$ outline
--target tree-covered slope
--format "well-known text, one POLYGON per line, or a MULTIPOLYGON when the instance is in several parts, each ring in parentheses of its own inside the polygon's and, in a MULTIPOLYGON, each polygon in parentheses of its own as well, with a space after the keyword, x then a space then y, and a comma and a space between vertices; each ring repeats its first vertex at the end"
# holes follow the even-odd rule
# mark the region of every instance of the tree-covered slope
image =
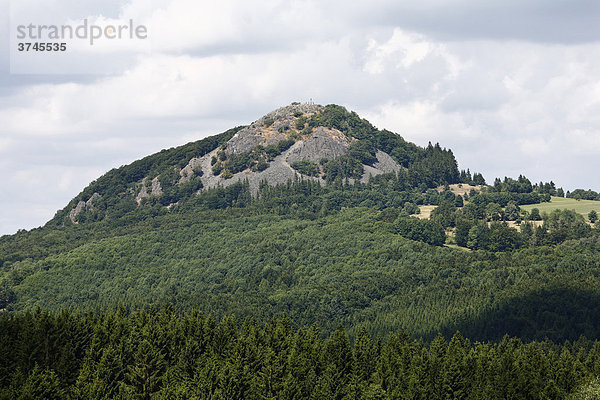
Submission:
POLYGON ((523 210, 520 206, 547 201, 560 192, 552 182, 533 185, 526 177, 498 179, 489 187, 481 175, 459 170, 452 152, 434 144, 422 149, 338 106, 292 105, 272 112, 248 126, 156 154, 111 171, 96 180, 43 227, 0 238, 0 308, 12 312, 37 308, 93 310, 114 309, 122 305, 130 310, 171 303, 178 311, 200 310, 220 316, 253 317, 262 322, 287 314, 295 326, 314 325, 329 333, 341 323, 352 335, 361 324, 378 335, 404 328, 412 335, 429 339, 440 333, 451 336, 458 328, 474 339, 498 340, 506 333, 528 340, 550 339, 600 338, 598 307, 599 230, 574 212, 557 210, 549 214, 523 210), (421 205, 436 205, 429 218, 417 217, 421 205), (280 182, 276 171, 293 171, 292 179, 280 182))
POLYGON ((314 324, 329 332, 341 323, 352 332, 358 325, 368 326, 372 332, 384 333, 404 328, 414 335, 429 338, 440 332, 450 334, 457 329, 471 333, 473 338, 498 339, 506 332, 527 339, 590 337, 600 337, 597 325, 600 245, 595 237, 555 247, 541 247, 500 254, 451 249, 408 240, 398 234, 398 221, 385 222, 385 212, 364 208, 352 208, 314 219, 264 214, 254 215, 246 209, 230 214, 208 211, 166 215, 144 224, 137 232, 93 241, 70 250, 34 261, 27 260, 12 265, 3 278, 13 292, 8 308, 15 310, 37 307, 91 309, 114 308, 121 304, 134 308, 171 303, 179 310, 198 309, 220 315, 252 316, 263 322, 286 314, 299 326, 314 324), (560 293, 583 293, 563 300, 560 295, 549 296, 547 302, 534 300, 545 298, 544 290, 560 293), (522 327, 521 319, 526 319, 528 327, 522 327), (501 319, 509 313, 512 319, 501 319))
POLYGON ((168 149, 108 172, 90 184, 48 223, 53 226, 77 223, 91 223, 106 219, 114 221, 124 218, 133 213, 145 213, 139 208, 151 208, 157 205, 168 208, 195 200, 198 194, 209 189, 249 181, 251 192, 255 195, 262 181, 270 185, 282 184, 296 177, 317 181, 323 184, 346 180, 367 182, 370 176, 404 170, 411 186, 425 189, 458 182, 460 178, 454 154, 436 144, 423 148, 407 142, 398 135, 386 130, 379 130, 356 114, 336 105, 320 106, 295 104, 274 111, 247 126, 234 128, 221 134, 175 148, 168 149))

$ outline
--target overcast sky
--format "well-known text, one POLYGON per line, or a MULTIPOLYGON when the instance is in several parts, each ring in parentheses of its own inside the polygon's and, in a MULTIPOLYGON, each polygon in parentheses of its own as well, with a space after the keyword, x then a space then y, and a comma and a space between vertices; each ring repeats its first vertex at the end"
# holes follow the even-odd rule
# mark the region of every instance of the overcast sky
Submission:
MULTIPOLYGON (((95 178, 109 170, 152 153, 221 132, 233 126, 250 123, 271 110, 294 101, 341 104, 367 118, 379 128, 387 128, 422 146, 430 141, 452 149, 461 168, 482 172, 487 180, 523 173, 534 182, 551 180, 566 189, 585 188, 600 190, 600 0, 477 0, 362 1, 192 0, 16 0, 9 6, 7 0, 0 0, 0 235, 42 225, 95 178), (149 28, 146 40, 100 43, 81 52, 78 60, 70 60, 60 73, 33 75, 14 67, 15 53, 8 50, 15 23, 27 18, 32 23, 74 23, 84 19, 101 24, 130 20, 149 28), (108 74, 73 74, 100 69, 108 74)), ((35 68, 49 68, 50 63, 36 63, 35 68)))

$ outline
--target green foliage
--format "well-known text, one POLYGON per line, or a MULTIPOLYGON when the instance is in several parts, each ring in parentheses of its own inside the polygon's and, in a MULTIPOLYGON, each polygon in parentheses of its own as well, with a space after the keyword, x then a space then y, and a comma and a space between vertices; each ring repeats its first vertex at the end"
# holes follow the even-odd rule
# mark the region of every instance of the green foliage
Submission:
POLYGON ((285 151, 291 147, 295 142, 295 140, 290 138, 291 139, 285 139, 278 142, 276 146, 279 153, 281 153, 285 151))
POLYGON ((64 398, 64 391, 56 374, 51 370, 43 370, 36 364, 35 368, 30 372, 24 384, 19 390, 20 394, 17 398, 19 400, 33 400, 38 399, 59 400, 64 398))
MULTIPOLYGON (((520 175, 517 180, 507 177, 505 177, 503 182, 497 177, 493 185, 490 189, 495 192, 523 193, 530 193, 533 191, 533 187, 529 179, 522 175, 520 175)), ((550 195, 552 194, 547 191, 542 190, 541 192, 550 195)))
POLYGON ((422 241, 431 245, 440 246, 444 244, 446 239, 444 228, 438 222, 414 218, 402 218, 402 217, 397 220, 396 225, 397 232, 408 239, 422 241))
MULTIPOLYGON (((290 211, 296 208, 299 214, 275 216, 276 204, 286 207, 277 191, 290 193, 291 188, 265 187, 260 202, 249 208, 230 208, 248 201, 247 190, 242 183, 210 191, 200 199, 217 210, 195 211, 199 206, 191 206, 187 212, 165 214, 110 231, 111 236, 85 241, 61 253, 11 264, 3 272, 0 284, 13 292, 8 309, 28 309, 40 305, 56 308, 75 306, 84 309, 111 308, 123 303, 134 308, 175 301, 178 308, 184 310, 194 307, 219 314, 232 313, 241 317, 252 315, 263 321, 286 311, 298 325, 315 324, 327 332, 341 322, 350 329, 358 320, 383 333, 402 325, 415 335, 430 335, 460 316, 468 309, 483 313, 503 293, 508 297, 517 281, 534 285, 553 279, 595 283, 593 272, 587 266, 598 262, 597 244, 591 236, 575 248, 571 245, 550 250, 546 247, 527 248, 503 225, 487 228, 488 237, 498 236, 494 242, 482 240, 472 248, 507 250, 519 245, 524 250, 510 252, 502 256, 477 254, 430 246, 402 238, 398 234, 437 245, 444 243, 444 233, 441 226, 432 221, 393 216, 374 210, 353 208, 321 214, 324 205, 318 205, 316 213, 307 213, 313 200, 321 197, 319 186, 305 181, 296 186, 297 197, 287 197, 290 211), (556 264, 571 267, 556 271, 556 264), (259 213, 263 206, 268 213, 259 213), (413 304, 416 295, 420 300, 413 304)), ((342 203, 333 196, 344 192, 328 193, 326 202, 333 211, 342 203)), ((532 241, 552 235, 535 233, 532 241)), ((77 230, 85 239, 86 229, 76 226, 77 230)), ((98 236, 102 231, 102 224, 92 231, 98 236)))
POLYGON ((145 199, 143 207, 137 207, 131 196, 126 196, 123 201, 129 211, 120 211, 122 216, 107 219, 83 221, 76 225, 69 224, 59 227, 48 226, 28 231, 21 231, 15 235, 0 237, 0 264, 31 258, 36 259, 49 254, 59 253, 75 247, 92 239, 115 235, 128 226, 135 230, 135 224, 154 217, 172 213, 186 213, 197 209, 222 209, 230 207, 251 207, 254 212, 265 213, 288 214, 301 213, 314 216, 348 207, 367 205, 381 209, 391 207, 404 207, 406 202, 412 202, 410 214, 418 213, 416 205, 431 202, 438 205, 443 197, 435 191, 433 196, 424 197, 420 191, 409 187, 405 170, 396 174, 383 174, 372 178, 368 184, 342 185, 335 184, 324 186, 306 181, 274 186, 263 185, 258 195, 252 199, 246 185, 242 183, 220 188, 205 190, 196 195, 196 191, 202 186, 198 177, 192 177, 188 183, 178 185, 176 196, 191 196, 180 200, 177 205, 168 209, 162 206, 158 199, 153 197, 145 199))
POLYGON ((172 149, 108 173, 82 192, 77 201, 101 194, 92 211, 82 213, 77 225, 69 223, 65 208, 47 227, 0 238, 0 309, 6 309, 0 317, 0 397, 145 398, 446 398, 450 397, 491 398, 558 398, 588 382, 591 376, 600 376, 600 345, 554 345, 547 342, 526 344, 514 339, 501 339, 506 332, 523 340, 575 340, 581 335, 600 339, 599 234, 575 211, 544 211, 542 225, 524 221, 520 232, 500 221, 522 219, 519 205, 546 201, 556 190, 553 183, 532 185, 526 178, 497 180, 491 192, 472 193, 467 201, 449 190, 439 191, 433 187, 468 180, 484 180, 480 174, 458 173, 453 153, 432 144, 422 149, 389 132, 381 131, 341 107, 330 106, 301 123, 305 131, 321 125, 335 128, 354 138, 348 155, 319 163, 302 162, 292 165, 303 174, 317 177, 322 169, 328 185, 301 178, 276 187, 263 183, 253 198, 247 181, 202 191, 201 170, 196 170, 181 183, 180 171, 191 159, 217 149, 212 171, 226 178, 246 169, 260 171, 268 168, 268 162, 294 144, 293 138, 237 155, 227 155, 225 143, 234 131, 207 140, 172 149), (407 169, 350 185, 347 178, 361 178, 364 164, 374 164, 377 150, 386 151, 407 169), (134 200, 143 177, 157 176, 164 195, 146 198, 139 207, 134 200), (89 314, 26 312, 40 306, 94 312, 89 314), (240 326, 227 317, 219 323, 201 312, 255 319, 240 326), (425 204, 438 206, 428 219, 408 218, 425 204), (442 247, 453 226, 455 244, 479 251, 442 247), (492 341, 497 344, 473 344, 458 334, 446 341, 457 329, 475 341, 492 341), (383 337, 395 331, 384 343, 372 339, 370 333, 383 337), (173 303, 173 307, 156 313, 154 307, 173 303))
POLYGON ((368 184, 322 186, 309 180, 275 186, 262 185, 256 198, 252 198, 246 181, 209 190, 167 210, 159 204, 138 208, 126 218, 66 226, 59 229, 43 228, 0 239, 3 268, 0 277, 0 298, 5 309, 27 309, 40 305, 56 308, 74 306, 90 309, 112 308, 121 302, 135 308, 177 300, 177 307, 188 310, 192 307, 244 316, 252 314, 263 320, 287 311, 299 324, 316 323, 323 329, 332 329, 338 321, 350 328, 355 320, 367 321, 379 314, 376 331, 384 332, 403 325, 413 334, 429 335, 469 310, 481 313, 516 282, 544 282, 557 277, 554 265, 574 265, 563 271, 565 281, 596 279, 588 266, 598 262, 593 252, 597 234, 581 218, 569 213, 549 214, 541 227, 526 225, 521 233, 503 224, 476 224, 484 217, 485 206, 468 203, 454 212, 455 240, 458 245, 501 254, 479 255, 444 249, 439 254, 419 241, 441 246, 445 238, 443 228, 434 221, 409 219, 404 217, 426 201, 442 203, 440 211, 433 213, 433 220, 447 217, 444 207, 452 210, 451 192, 407 190, 406 171, 374 177, 368 184), (428 290, 428 297, 410 306, 421 285, 428 290), (355 288, 354 274, 362 276, 360 291, 355 288), (570 250, 575 245, 584 247, 583 252, 570 250))
POLYGON ((132 397, 136 397, 144 399, 149 398, 160 390, 166 365, 160 346, 152 345, 147 339, 143 339, 134 345, 138 348, 132 355, 132 361, 125 374, 125 391, 132 397))
POLYGON ((419 207, 415 204, 409 201, 404 204, 403 211, 408 215, 412 215, 421 213, 419 207))
POLYGON ((360 329, 352 341, 341 327, 323 337, 313 328, 293 328, 285 317, 259 325, 249 320, 240 325, 228 316, 220 320, 196 311, 180 314, 166 306, 158 309, 128 313, 122 309, 101 314, 62 312, 11 313, 0 316, 0 356, 4 373, 0 378, 0 395, 5 398, 32 399, 94 398, 146 399, 155 398, 196 398, 375 399, 416 398, 441 400, 451 398, 495 399, 518 398, 537 399, 558 398, 581 399, 594 398, 598 390, 597 373, 600 369, 600 342, 581 339, 573 342, 555 343, 548 341, 526 343, 518 339, 506 336, 493 343, 474 343, 457 332, 446 340, 439 335, 429 343, 411 339, 402 329, 375 341, 366 329, 360 329), (32 340, 41 345, 52 343, 54 352, 70 355, 70 364, 50 362, 38 346, 32 346, 32 340))
POLYGON ((577 189, 572 192, 567 192, 566 197, 569 198, 577 199, 582 200, 589 200, 600 201, 600 195, 599 193, 592 190, 589 190, 577 189))
POLYGON ((594 379, 580 387, 568 397, 568 400, 594 400, 600 398, 600 382, 598 378, 594 378, 594 379))
POLYGON ((467 238, 467 247, 474 250, 483 249, 487 249, 490 244, 489 234, 490 232, 488 225, 486 223, 480 222, 472 226, 469 230, 467 238))
POLYGON ((514 221, 520 218, 521 213, 520 211, 520 207, 513 202, 509 202, 506 206, 504 212, 505 218, 510 221, 514 221))
POLYGON ((321 165, 323 169, 326 181, 330 183, 338 180, 339 182, 348 178, 359 179, 362 177, 364 169, 361 161, 348 155, 344 155, 331 160, 321 160, 321 165))
POLYGON ((463 218, 457 218, 455 222, 456 229, 455 232, 455 240, 456 244, 463 247, 467 247, 467 245, 469 238, 469 233, 471 229, 475 223, 471 220, 463 218))
POLYGON ((486 185, 486 182, 482 174, 480 173, 474 173, 473 178, 473 185, 486 185))
POLYGON ((580 200, 569 198, 559 197, 553 196, 550 202, 537 205, 529 205, 521 207, 524 210, 530 212, 532 208, 538 208, 541 214, 544 212, 549 213, 557 209, 567 209, 575 211, 583 216, 587 216, 588 213, 593 210, 600 213, 600 202, 591 200, 580 200))
POLYGON ((351 144, 349 150, 348 156, 361 162, 362 164, 371 165, 378 161, 375 155, 377 150, 374 144, 371 141, 363 140, 362 141, 358 141, 351 144))
POLYGON ((557 189, 554 183, 555 182, 550 181, 550 182, 543 183, 545 182, 540 182, 533 185, 533 190, 537 192, 550 194, 552 196, 564 197, 564 191, 561 187, 557 189))
POLYGON ((464 206, 464 201, 463 196, 459 195, 458 194, 455 198, 454 205, 455 207, 459 208, 464 206))
POLYGON ((307 160, 300 161, 294 162, 290 166, 302 174, 315 177, 319 176, 320 170, 319 166, 315 163, 311 161, 307 160))
MULTIPOLYGON (((484 222, 480 222, 471 226, 466 237, 467 241, 467 247, 474 250, 487 250, 495 252, 510 251, 515 250, 523 246, 525 239, 517 230, 509 226, 505 223, 493 222, 489 225, 484 222)), ((459 236, 456 240, 457 244, 463 245, 465 237, 464 233, 469 224, 461 221, 461 231, 459 236)))
POLYGON ((362 164, 370 165, 376 161, 375 152, 379 149, 391 155, 398 163, 409 169, 410 182, 414 187, 424 184, 428 187, 434 187, 448 183, 457 183, 459 179, 459 174, 455 158, 451 150, 442 149, 439 144, 431 145, 424 149, 405 141, 398 135, 385 130, 379 130, 353 112, 348 112, 345 108, 334 105, 327 105, 322 113, 312 116, 308 121, 308 127, 323 126, 336 129, 349 136, 358 140, 352 144, 349 154, 340 159, 332 160, 333 164, 327 169, 326 174, 328 181, 334 181, 338 176, 343 179, 347 177, 360 177, 362 173, 362 164))
POLYGON ((304 129, 307 122, 307 118, 301 114, 298 117, 298 118, 295 123, 295 128, 300 131, 304 129))
POLYGON ((455 226, 455 217, 456 207, 452 204, 448 202, 443 202, 432 211, 430 216, 431 220, 438 222, 443 228, 447 228, 455 226))
POLYGON ((451 150, 442 149, 439 144, 433 145, 430 143, 419 156, 415 162, 409 166, 409 171, 410 179, 413 185, 417 186, 423 183, 429 187, 435 187, 447 184, 459 183, 459 174, 456 161, 451 150))
POLYGON ((557 244, 568 240, 579 239, 585 237, 590 236, 592 232, 590 227, 585 221, 584 217, 572 210, 555 210, 548 214, 544 214, 544 222, 541 228, 541 237, 538 241, 545 244, 557 244))
POLYGON ((14 292, 11 287, 8 286, 8 281, 4 279, 4 282, 0 283, 0 309, 5 309, 8 305, 9 304, 15 301, 16 297, 14 292))
MULTIPOLYGON (((425 188, 456 181, 458 176, 455 159, 451 151, 431 145, 424 149, 405 141, 399 136, 388 131, 380 131, 365 120, 339 106, 329 105, 321 112, 308 117, 299 114, 296 124, 303 127, 301 132, 277 143, 264 146, 257 146, 247 153, 230 154, 226 151, 227 141, 243 127, 238 127, 222 134, 176 148, 162 151, 126 166, 111 171, 92 183, 49 222, 49 226, 59 227, 70 224, 69 213, 79 201, 87 201, 97 193, 100 197, 93 201, 93 207, 88 207, 75 218, 77 224, 89 224, 107 220, 114 224, 122 225, 147 216, 163 214, 170 211, 159 207, 181 206, 187 203, 197 204, 195 197, 202 188, 201 177, 204 171, 197 167, 194 171, 182 170, 194 157, 200 157, 216 149, 218 153, 210 159, 213 173, 229 179, 232 175, 247 170, 258 172, 266 170, 272 160, 290 147, 302 135, 309 134, 317 125, 338 129, 353 139, 348 154, 332 160, 324 160, 319 168, 323 178, 337 188, 350 179, 359 180, 363 174, 363 165, 372 165, 377 161, 376 154, 378 150, 386 152, 408 169, 398 172, 402 176, 395 190, 408 191, 419 189, 422 193, 425 188), (150 182, 157 177, 163 193, 135 200, 142 187, 142 179, 146 179, 146 191, 150 190, 150 182)), ((442 199, 436 195, 425 198, 424 203, 438 204, 442 199)), ((367 199, 358 203, 367 206, 382 201, 367 199)), ((311 165, 309 174, 315 176, 315 168, 311 165)), ((406 201, 407 195, 403 195, 402 204, 406 201)), ((265 124, 273 123, 266 117, 265 124)), ((43 252, 42 246, 33 246, 43 252)), ((0 257, 7 258, 3 253, 0 257)))
POLYGON ((496 252, 515 250, 523 246, 523 239, 517 230, 504 223, 493 222, 490 225, 489 243, 487 247, 488 250, 496 252))
POLYGON ((224 179, 229 179, 233 177, 233 173, 227 168, 223 169, 221 174, 224 179))
POLYGON ((501 206, 496 203, 492 202, 487 204, 485 208, 486 216, 488 221, 499 221, 504 219, 504 213, 501 206))
POLYGON ((472 185, 486 185, 485 179, 481 173, 477 173, 475 172, 472 176, 469 169, 465 170, 461 170, 459 176, 459 182, 464 183, 472 185))
POLYGON ((265 170, 269 167, 269 163, 264 159, 260 158, 258 161, 252 168, 251 166, 251 170, 255 172, 261 172, 265 170))
POLYGON ((507 192, 504 191, 500 192, 480 193, 469 197, 469 201, 480 206, 480 204, 486 205, 490 203, 497 203, 503 208, 511 202, 516 205, 535 204, 543 202, 550 202, 550 195, 539 193, 527 193, 507 192))

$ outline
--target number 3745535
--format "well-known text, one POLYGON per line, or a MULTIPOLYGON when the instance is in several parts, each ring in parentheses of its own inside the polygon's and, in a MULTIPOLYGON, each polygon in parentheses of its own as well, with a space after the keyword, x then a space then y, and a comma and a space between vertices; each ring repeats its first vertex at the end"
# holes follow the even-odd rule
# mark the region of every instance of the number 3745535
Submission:
POLYGON ((67 50, 66 43, 49 43, 27 42, 18 42, 17 47, 18 51, 35 51, 42 52, 46 51, 50 52, 52 51, 59 52, 63 52, 67 50))

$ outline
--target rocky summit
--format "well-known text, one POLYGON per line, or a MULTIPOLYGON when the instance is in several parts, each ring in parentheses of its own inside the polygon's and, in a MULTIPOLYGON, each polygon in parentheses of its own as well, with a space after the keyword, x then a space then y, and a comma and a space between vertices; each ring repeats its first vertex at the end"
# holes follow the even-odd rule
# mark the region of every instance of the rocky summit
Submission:
POLYGON ((200 194, 225 188, 236 188, 239 184, 251 196, 257 196, 261 185, 277 186, 292 181, 304 180, 324 185, 338 181, 351 184, 368 183, 371 178, 379 175, 404 173, 406 179, 431 187, 446 183, 456 183, 458 176, 457 165, 452 153, 437 146, 422 148, 405 141, 397 134, 378 128, 341 106, 292 103, 267 114, 246 126, 233 128, 223 133, 154 154, 109 172, 90 184, 64 209, 58 212, 52 223, 60 224, 103 220, 108 214, 118 218, 144 205, 172 208, 191 201, 196 203, 200 194))
MULTIPOLYGON (((252 194, 257 192, 260 182, 265 181, 272 185, 283 183, 300 176, 305 179, 311 179, 324 182, 324 172, 320 161, 334 159, 347 154, 353 142, 358 141, 336 129, 318 125, 310 126, 311 119, 323 112, 324 106, 309 104, 294 104, 274 110, 238 132, 227 142, 204 156, 192 158, 180 172, 180 183, 186 182, 192 176, 194 171, 199 169, 203 171, 201 179, 204 188, 211 188, 221 185, 225 186, 241 181, 248 180, 252 194)), ((368 180, 370 176, 397 171, 402 167, 383 151, 377 151, 376 156, 377 160, 371 165, 363 165, 364 173, 359 179, 364 182, 368 180)))

